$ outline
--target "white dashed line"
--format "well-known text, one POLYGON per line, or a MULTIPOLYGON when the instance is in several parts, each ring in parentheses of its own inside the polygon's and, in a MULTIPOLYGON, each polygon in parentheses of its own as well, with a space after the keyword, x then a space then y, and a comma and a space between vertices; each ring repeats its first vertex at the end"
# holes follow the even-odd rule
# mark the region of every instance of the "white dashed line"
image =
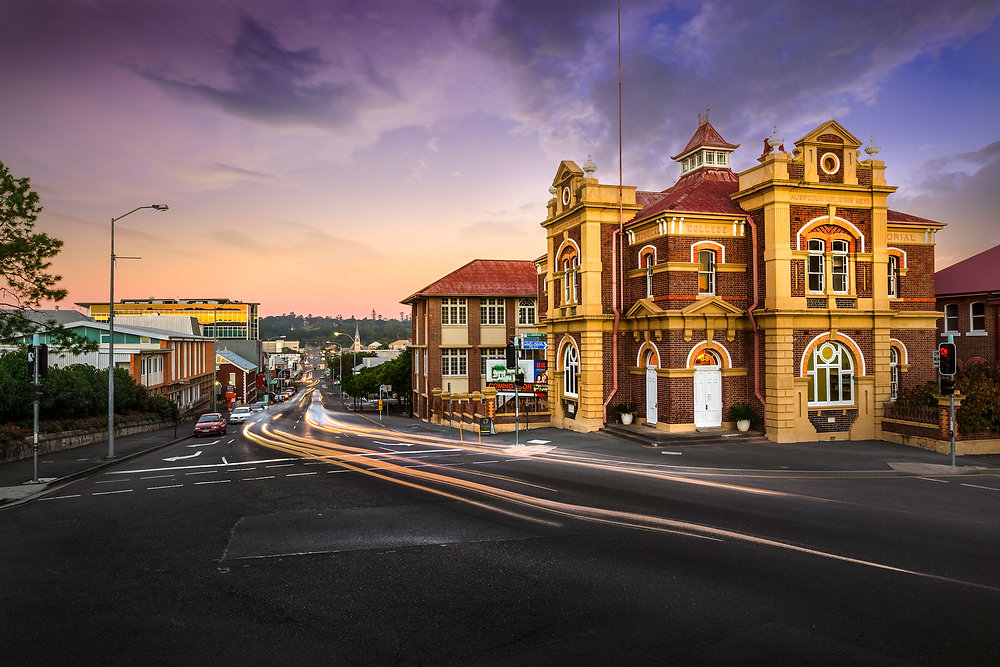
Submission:
POLYGON ((297 476, 312 475, 316 475, 320 473, 316 472, 304 472, 302 473, 295 473, 287 474, 286 477, 297 476))
POLYGON ((942 483, 948 483, 948 481, 946 480, 942 480, 930 478, 922 477, 918 477, 918 479, 935 482, 942 483))
POLYGON ((124 493, 129 493, 133 491, 132 489, 127 489, 125 490, 120 490, 105 492, 96 492, 92 494, 93 496, 104 495, 124 493))
POLYGON ((198 482, 193 483, 196 485, 212 484, 219 483, 228 483, 233 480, 227 479, 222 480, 213 480, 198 482))
POLYGON ((987 490, 992 490, 996 491, 1000 490, 1000 488, 989 487, 970 484, 965 483, 961 483, 962 486, 987 490))
POLYGON ((472 462, 472 465, 489 464, 496 463, 500 462, 497 460, 488 460, 490 461, 486 461, 472 462))
POLYGON ((344 473, 349 472, 351 471, 347 470, 339 469, 341 470, 332 470, 328 471, 328 474, 344 473))
POLYGON ((249 468, 234 469, 230 469, 226 472, 234 472, 251 471, 255 470, 254 466, 249 468))
POLYGON ((272 468, 287 467, 291 467, 295 465, 291 463, 287 464, 273 465, 264 466, 269 469, 272 468))
POLYGON ((274 476, 262 476, 264 477, 244 478, 243 481, 252 481, 270 479, 274 479, 274 476))
POLYGON ((200 471, 192 472, 184 473, 189 476, 192 475, 215 474, 218 471, 216 470, 210 470, 206 471, 200 471))
POLYGON ((144 477, 141 477, 140 480, 153 479, 166 478, 170 478, 176 476, 172 474, 167 474, 169 475, 160 475, 144 477))
POLYGON ((177 484, 173 485, 166 485, 162 486, 148 487, 147 490, 169 489, 170 488, 180 488, 184 486, 181 484, 177 484))
POLYGON ((63 499, 76 498, 80 497, 80 494, 76 494, 74 495, 70 495, 51 497, 47 497, 39 499, 41 501, 45 501, 63 499))
POLYGON ((117 480, 107 480, 95 481, 95 484, 104 484, 131 481, 127 478, 123 479, 117 480))

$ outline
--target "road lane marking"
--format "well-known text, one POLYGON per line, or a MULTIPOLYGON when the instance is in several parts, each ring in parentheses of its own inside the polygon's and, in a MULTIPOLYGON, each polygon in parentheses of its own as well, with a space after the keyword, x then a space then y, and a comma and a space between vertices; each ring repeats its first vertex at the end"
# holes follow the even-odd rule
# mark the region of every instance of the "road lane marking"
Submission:
POLYGON ((935 482, 942 483, 950 483, 946 480, 942 480, 930 478, 922 477, 918 477, 918 479, 935 482))
POLYGON ((169 474, 165 475, 159 475, 143 477, 140 477, 140 480, 152 479, 167 478, 173 477, 176 476, 172 474, 169 474))
MULTIPOLYGON (((227 464, 195 464, 155 468, 117 471, 110 471, 105 474, 122 474, 143 473, 173 471, 175 472, 187 469, 202 469, 226 467, 227 464)), ((245 465, 271 463, 286 461, 298 461, 300 457, 287 457, 285 458, 280 458, 261 460, 243 461, 230 463, 227 465, 245 465)))
POLYGON ((304 472, 302 473, 294 473, 286 474, 286 477, 297 476, 312 475, 316 475, 320 473, 316 472, 304 472))
POLYGON ((101 495, 106 495, 124 493, 129 493, 133 491, 132 489, 128 489, 124 490, 120 490, 104 492, 95 492, 90 495, 96 496, 101 495))
POLYGON ((212 480, 197 482, 193 483, 196 485, 200 485, 220 483, 228 483, 233 480, 227 479, 222 479, 220 480, 212 480))
POLYGON ((201 455, 202 451, 200 449, 192 455, 182 456, 177 456, 164 458, 163 460, 173 462, 178 460, 189 459, 194 458, 201 455))
POLYGON ((998 491, 1000 488, 989 487, 976 485, 965 483, 961 483, 962 486, 981 489, 998 491))
POLYGON ((180 488, 184 486, 183 484, 177 484, 173 485, 167 485, 151 487, 147 487, 147 490, 170 489, 168 488, 180 488))
POLYGON ((226 471, 229 472, 234 472, 251 471, 255 470, 254 466, 249 468, 233 468, 226 471))
POLYGON ((274 479, 274 478, 273 474, 272 476, 265 476, 250 478, 243 478, 243 481, 252 481, 270 479, 274 479))
POLYGON ((210 470, 208 471, 197 471, 185 473, 186 476, 195 475, 210 474, 214 474, 218 471, 214 470, 210 470))
POLYGON ((497 460, 489 460, 491 461, 486 461, 472 462, 472 465, 490 464, 500 462, 497 460))
POLYGON ((287 467, 291 467, 295 465, 296 464, 290 463, 286 463, 288 464, 268 465, 264 467, 269 469, 272 468, 287 467))
POLYGON ((113 480, 107 480, 95 481, 95 484, 102 484, 111 483, 126 482, 131 480, 127 478, 123 478, 125 479, 113 480))
POLYGON ((62 496, 48 497, 40 498, 39 501, 45 501, 62 499, 77 498, 81 497, 80 494, 75 494, 73 495, 66 495, 62 496))

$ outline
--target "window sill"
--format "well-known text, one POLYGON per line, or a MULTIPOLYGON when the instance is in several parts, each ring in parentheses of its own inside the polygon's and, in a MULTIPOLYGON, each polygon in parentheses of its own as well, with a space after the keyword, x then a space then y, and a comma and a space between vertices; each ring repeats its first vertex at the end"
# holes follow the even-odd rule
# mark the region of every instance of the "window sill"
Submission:
POLYGON ((958 336, 959 338, 962 334, 957 331, 944 331, 941 335, 941 337, 954 336, 958 336))
POLYGON ((976 330, 972 331, 965 332, 964 336, 975 336, 973 337, 987 336, 989 332, 982 330, 976 330))

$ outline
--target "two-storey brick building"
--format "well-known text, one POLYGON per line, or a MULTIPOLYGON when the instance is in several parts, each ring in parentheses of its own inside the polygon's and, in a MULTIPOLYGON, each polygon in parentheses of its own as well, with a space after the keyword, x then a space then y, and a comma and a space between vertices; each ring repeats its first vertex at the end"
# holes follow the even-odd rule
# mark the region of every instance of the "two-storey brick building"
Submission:
POLYGON ((731 155, 739 146, 726 142, 704 116, 686 148, 672 158, 681 168, 679 181, 660 193, 598 182, 591 161, 582 169, 570 160, 561 163, 553 180, 546 221, 546 256, 537 262, 542 278, 539 308, 548 338, 549 397, 553 425, 592 431, 613 418, 613 407, 620 402, 636 402, 644 424, 675 432, 723 425, 732 404, 747 401, 763 419, 767 437, 778 442, 878 438, 883 405, 903 386, 921 384, 935 377, 930 358, 937 338, 934 286, 934 239, 943 224, 890 210, 887 199, 897 188, 886 183, 881 160, 859 158, 862 143, 835 121, 824 123, 797 141, 793 153, 766 142, 758 165, 738 174, 730 170, 731 155))
POLYGON ((490 365, 504 362, 506 345, 513 337, 537 331, 537 270, 534 262, 519 260, 490 260, 476 259, 402 300, 412 308, 412 385, 414 413, 425 421, 438 421, 442 415, 434 413, 432 395, 434 390, 449 390, 456 395, 485 390, 490 365))
POLYGON ((937 309, 945 314, 939 324, 939 332, 942 337, 952 336, 955 342, 960 367, 970 363, 1000 363, 1000 346, 997 341, 1000 328, 1000 244, 943 269, 936 273, 937 309))

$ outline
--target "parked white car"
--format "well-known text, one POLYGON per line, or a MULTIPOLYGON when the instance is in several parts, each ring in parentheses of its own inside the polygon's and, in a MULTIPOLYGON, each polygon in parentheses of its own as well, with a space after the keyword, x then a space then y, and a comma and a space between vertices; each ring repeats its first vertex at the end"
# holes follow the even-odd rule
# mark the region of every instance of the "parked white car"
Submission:
POLYGON ((229 416, 228 421, 230 423, 240 423, 245 422, 253 418, 253 412, 249 406, 241 406, 233 409, 229 416))

